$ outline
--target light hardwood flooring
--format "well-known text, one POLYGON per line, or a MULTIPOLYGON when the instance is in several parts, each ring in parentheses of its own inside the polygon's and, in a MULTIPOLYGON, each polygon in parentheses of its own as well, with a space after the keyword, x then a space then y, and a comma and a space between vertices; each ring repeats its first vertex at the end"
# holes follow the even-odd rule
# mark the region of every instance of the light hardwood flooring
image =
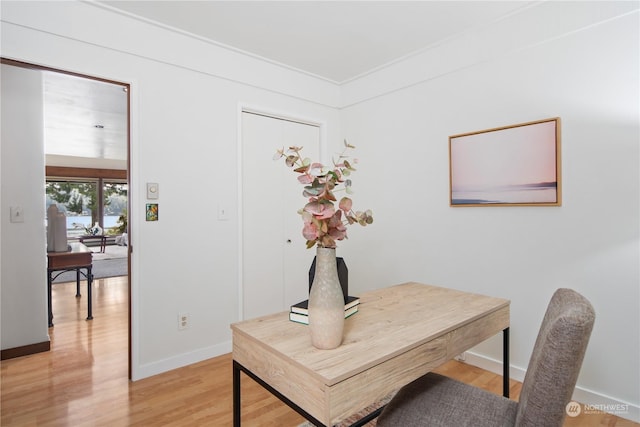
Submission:
MULTIPOLYGON (((126 277, 95 280, 93 321, 86 321, 86 299, 75 299, 75 283, 53 285, 54 327, 49 329, 52 351, 1 361, 1 426, 225 426, 232 426, 232 404, 231 355, 225 355, 134 382, 127 380, 127 305, 128 295, 126 277)), ((243 374, 242 379, 242 426, 298 426, 304 419, 243 374)), ((502 381, 500 376, 453 360, 439 368, 439 372, 496 393, 501 393, 502 381)), ((640 425, 608 414, 585 414, 567 419, 564 426, 571 427, 609 426, 623 427, 640 425)), ((511 395, 516 399, 520 391, 520 383, 511 380, 511 395)))

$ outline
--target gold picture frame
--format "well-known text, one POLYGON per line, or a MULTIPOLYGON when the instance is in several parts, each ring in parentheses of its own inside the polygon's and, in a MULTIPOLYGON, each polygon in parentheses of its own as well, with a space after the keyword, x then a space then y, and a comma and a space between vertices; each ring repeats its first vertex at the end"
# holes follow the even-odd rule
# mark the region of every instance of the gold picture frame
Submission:
POLYGON ((474 132, 449 136, 450 186, 450 207, 478 206, 561 206, 561 158, 560 154, 561 136, 561 122, 559 117, 546 119, 474 132))

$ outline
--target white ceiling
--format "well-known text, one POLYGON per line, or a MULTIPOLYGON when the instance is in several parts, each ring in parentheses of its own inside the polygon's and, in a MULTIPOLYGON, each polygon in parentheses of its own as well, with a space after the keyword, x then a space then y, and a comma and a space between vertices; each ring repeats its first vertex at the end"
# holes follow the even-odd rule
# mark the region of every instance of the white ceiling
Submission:
POLYGON ((98 1, 109 7, 160 25, 172 28, 312 74, 337 83, 343 83, 407 56, 421 51, 478 26, 485 25, 533 2, 524 1, 450 1, 98 1))
MULTIPOLYGON (((486 25, 532 3, 525 1, 100 1, 93 3, 147 22, 197 37, 227 48, 242 52, 337 83, 344 83, 479 27, 486 25)), ((100 159, 102 167, 126 168, 126 94, 120 86, 45 71, 45 149, 48 165, 75 166, 74 158, 86 166, 90 159, 100 159)))
POLYGON ((119 162, 109 165, 103 161, 100 166, 118 169, 126 168, 127 150, 127 94, 123 86, 50 71, 43 71, 44 129, 45 151, 48 165, 65 166, 73 166, 96 167, 95 163, 87 166, 87 159, 113 160, 119 162), (71 157, 80 159, 75 161, 65 157, 71 157))

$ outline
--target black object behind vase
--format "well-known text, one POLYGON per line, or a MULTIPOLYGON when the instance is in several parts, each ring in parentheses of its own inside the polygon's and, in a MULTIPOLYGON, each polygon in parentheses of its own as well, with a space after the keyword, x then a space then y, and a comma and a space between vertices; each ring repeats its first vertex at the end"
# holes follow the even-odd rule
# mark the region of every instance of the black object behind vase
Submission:
MULTIPOLYGON (((337 269, 339 281, 342 289, 345 300, 345 305, 347 302, 347 297, 349 296, 348 289, 348 269, 342 257, 336 257, 337 269)), ((309 290, 310 292, 315 274, 316 258, 315 255, 309 271, 309 290)))

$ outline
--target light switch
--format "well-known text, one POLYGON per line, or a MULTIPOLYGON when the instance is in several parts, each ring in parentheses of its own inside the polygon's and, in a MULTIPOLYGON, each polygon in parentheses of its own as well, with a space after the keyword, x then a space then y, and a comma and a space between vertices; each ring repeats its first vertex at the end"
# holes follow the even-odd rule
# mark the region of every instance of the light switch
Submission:
POLYGON ((23 208, 20 206, 13 206, 15 207, 10 207, 10 222, 13 223, 20 223, 24 222, 24 215, 23 208))
POLYGON ((147 183, 147 199, 158 199, 159 195, 159 187, 158 183, 147 183))
POLYGON ((229 214, 228 209, 227 207, 223 205, 219 205, 218 208, 218 220, 228 220, 229 218, 229 214))

